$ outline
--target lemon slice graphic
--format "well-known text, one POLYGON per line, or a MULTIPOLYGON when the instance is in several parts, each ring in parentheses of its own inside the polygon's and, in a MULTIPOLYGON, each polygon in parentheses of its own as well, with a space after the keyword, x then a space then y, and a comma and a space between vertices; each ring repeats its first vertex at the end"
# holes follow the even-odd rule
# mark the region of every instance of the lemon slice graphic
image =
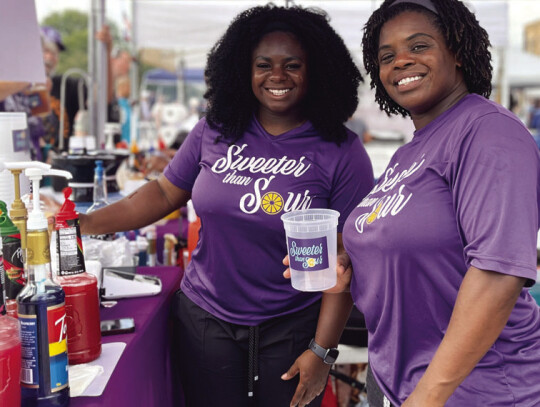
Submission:
POLYGON ((380 203, 376 209, 370 213, 370 214, 367 219, 367 223, 370 224, 374 221, 375 221, 381 209, 382 205, 382 203, 380 203))
POLYGON ((308 258, 307 261, 308 267, 310 267, 310 268, 315 266, 315 259, 313 258, 308 258))
POLYGON ((264 212, 268 214, 273 215, 278 213, 282 210, 284 203, 282 196, 276 192, 269 192, 262 196, 261 202, 261 206, 264 212))

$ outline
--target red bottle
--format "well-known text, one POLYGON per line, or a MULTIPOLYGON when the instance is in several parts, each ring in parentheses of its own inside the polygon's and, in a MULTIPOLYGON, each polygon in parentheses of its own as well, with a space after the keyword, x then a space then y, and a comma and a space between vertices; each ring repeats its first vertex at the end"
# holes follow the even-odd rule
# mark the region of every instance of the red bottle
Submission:
POLYGON ((69 187, 64 189, 65 202, 56 216, 56 236, 57 262, 58 266, 57 273, 57 281, 62 287, 65 293, 65 303, 66 307, 68 360, 71 365, 89 362, 96 359, 101 353, 101 339, 98 290, 96 277, 91 274, 86 273, 83 253, 78 214, 75 210, 75 204, 68 199, 72 191, 69 187))
POLYGON ((201 225, 201 219, 197 216, 195 221, 189 223, 188 226, 187 248, 189 255, 188 260, 190 262, 193 250, 196 248, 198 242, 199 236, 199 232, 201 225))
POLYGON ((21 370, 21 343, 18 320, 6 314, 4 287, 4 278, 3 267, 1 259, 2 253, 0 248, 0 406, 20 406, 21 402, 20 376, 21 370))

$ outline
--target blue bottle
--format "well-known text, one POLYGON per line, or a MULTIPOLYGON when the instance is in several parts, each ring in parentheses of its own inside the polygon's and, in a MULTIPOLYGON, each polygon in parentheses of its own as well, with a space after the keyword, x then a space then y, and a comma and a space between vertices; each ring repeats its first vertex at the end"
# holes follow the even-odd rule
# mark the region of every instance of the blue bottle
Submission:
POLYGON ((21 336, 22 359, 21 374, 21 407, 64 407, 69 405, 68 359, 66 335, 67 331, 65 303, 65 294, 61 287, 51 279, 50 251, 47 221, 39 207, 39 181, 41 174, 32 179, 30 168, 24 172, 34 183, 34 207, 29 216, 27 227, 27 284, 17 297, 18 310, 21 336))

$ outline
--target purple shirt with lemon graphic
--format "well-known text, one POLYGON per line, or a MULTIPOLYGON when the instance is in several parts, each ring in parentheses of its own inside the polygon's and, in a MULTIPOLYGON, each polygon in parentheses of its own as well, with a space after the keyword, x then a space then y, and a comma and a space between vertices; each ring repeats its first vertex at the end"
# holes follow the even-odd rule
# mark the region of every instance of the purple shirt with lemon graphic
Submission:
MULTIPOLYGON (((427 368, 446 332, 461 284, 469 267, 527 278, 530 285, 536 277, 536 243, 539 224, 540 154, 530 134, 517 117, 493 102, 471 93, 415 133, 412 141, 398 149, 377 184, 350 215, 343 230, 343 240, 354 269, 351 292, 356 305, 364 313, 369 335, 369 360, 373 375, 392 404, 401 405, 413 390, 427 368)), ((538 406, 540 353, 540 309, 525 287, 504 329, 495 343, 446 403, 447 407, 476 406, 538 406)))
POLYGON ((277 137, 267 133, 254 118, 242 138, 232 145, 223 142, 213 143, 219 134, 202 119, 192 131, 164 172, 168 180, 178 187, 192 192, 192 198, 195 209, 201 220, 200 238, 182 282, 182 290, 195 303, 217 317, 236 324, 253 325, 277 316, 291 313, 304 308, 320 298, 320 293, 298 292, 282 275, 284 268, 282 260, 287 252, 285 233, 280 215, 296 209, 329 208, 340 212, 338 228, 340 233, 348 214, 373 187, 373 173, 367 153, 355 134, 349 131, 347 140, 340 144, 324 141, 309 121, 277 137))

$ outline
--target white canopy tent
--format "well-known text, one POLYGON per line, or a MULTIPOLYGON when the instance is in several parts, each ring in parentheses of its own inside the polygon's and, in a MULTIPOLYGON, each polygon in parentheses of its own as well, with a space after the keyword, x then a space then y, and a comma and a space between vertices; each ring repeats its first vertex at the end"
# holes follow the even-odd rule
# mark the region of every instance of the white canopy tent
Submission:
MULTIPOLYGON (((206 0, 193 1, 183 0, 133 0, 133 44, 135 50, 148 48, 178 51, 179 60, 176 65, 185 68, 204 68, 208 51, 225 31, 231 20, 241 11, 253 6, 266 4, 267 1, 253 0, 245 1, 216 0, 212 1, 206 0)), ((380 4, 380 0, 336 0, 332 1, 312 0, 297 0, 293 3, 306 7, 320 7, 328 13, 331 24, 342 37, 358 64, 362 65, 361 40, 364 25, 371 14, 380 4)), ((481 24, 489 33, 495 56, 499 58, 504 54, 508 40, 508 5, 506 1, 496 0, 474 0, 465 2, 476 15, 481 24)), ((497 70, 497 86, 500 91, 498 98, 501 103, 508 106, 509 90, 506 74, 513 65, 512 59, 504 58, 509 62, 497 70)), ((275 5, 288 5, 288 0, 275 0, 275 5)), ((532 71, 525 66, 528 75, 533 75, 532 71)))
MULTIPOLYGON (((241 11, 254 6, 266 4, 266 0, 132 0, 132 46, 136 52, 149 48, 176 51, 180 58, 175 66, 185 68, 203 68, 206 62, 207 53, 224 32, 233 18, 241 11)), ((294 4, 306 7, 318 7, 324 9, 329 15, 331 24, 342 37, 357 62, 361 67, 361 40, 363 27, 373 10, 380 6, 381 0, 335 0, 331 1, 313 0, 295 0, 294 4)), ((493 54, 502 55, 508 42, 508 6, 506 1, 496 0, 473 0, 466 3, 474 11, 483 27, 488 31, 494 50, 493 54)), ((508 105, 509 91, 507 76, 508 69, 514 65, 511 59, 505 58, 508 62, 497 69, 497 79, 501 93, 499 99, 504 105, 508 105)), ((92 15, 103 14, 106 0, 92 0, 92 15)), ((132 90, 136 91, 138 74, 134 65, 131 75, 132 90)), ((283 6, 293 2, 286 0, 274 0, 275 4, 283 6)), ((96 83, 104 83, 104 78, 96 77, 96 83)), ((97 69, 97 75, 105 73, 97 69)), ((100 20, 94 16, 93 21, 100 20)), ((97 45, 93 49, 100 49, 97 45)))
MULTIPOLYGON (((135 49, 152 48, 176 50, 181 53, 186 67, 200 68, 204 66, 207 52, 225 31, 231 20, 241 11, 256 5, 266 5, 267 1, 254 0, 244 1, 217 0, 212 1, 202 0, 197 1, 179 0, 133 0, 133 25, 135 49)), ((361 62, 361 40, 363 27, 372 12, 382 2, 373 0, 337 0, 331 1, 297 0, 293 3, 306 7, 318 7, 324 9, 329 15, 331 24, 342 37, 357 60, 361 62)), ((507 42, 508 23, 506 3, 500 1, 479 0, 467 2, 477 15, 479 20, 489 33, 493 46, 504 46, 507 42)), ((277 0, 273 2, 278 5, 285 5, 287 1, 277 0)))
POLYGON ((517 49, 513 48, 508 48, 504 50, 504 54, 496 51, 492 51, 492 63, 494 70, 494 84, 500 83, 501 77, 501 67, 506 75, 506 80, 510 88, 517 88, 536 87, 540 86, 540 56, 517 49))

